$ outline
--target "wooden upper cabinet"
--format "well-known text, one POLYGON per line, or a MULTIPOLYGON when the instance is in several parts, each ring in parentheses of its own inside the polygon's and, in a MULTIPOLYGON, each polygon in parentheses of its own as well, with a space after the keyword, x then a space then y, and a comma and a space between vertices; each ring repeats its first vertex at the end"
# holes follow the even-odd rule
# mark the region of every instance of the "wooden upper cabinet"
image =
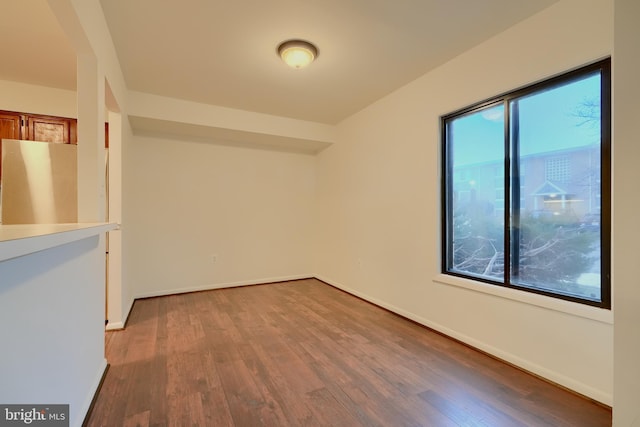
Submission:
POLYGON ((20 139, 21 116, 17 113, 5 112, 0 112, 0 139, 4 138, 7 139, 20 139))
POLYGON ((70 143, 77 144, 76 120, 72 119, 56 117, 36 115, 24 115, 25 136, 23 139, 35 141, 55 143, 70 143))
MULTIPOLYGON (((0 111, 0 178, 1 174, 2 139, 28 140, 41 142, 58 143, 77 144, 78 140, 77 135, 77 119, 24 113, 7 111, 0 111)), ((105 123, 105 148, 108 148, 108 123, 105 123)))
POLYGON ((30 140, 35 141, 55 143, 66 143, 77 144, 77 119, 24 113, 8 111, 0 111, 0 167, 1 169, 2 143, 2 139, 30 140))
POLYGON ((1 176, 1 169, 2 143, 2 139, 21 139, 21 115, 17 113, 5 112, 0 111, 0 178, 1 176))

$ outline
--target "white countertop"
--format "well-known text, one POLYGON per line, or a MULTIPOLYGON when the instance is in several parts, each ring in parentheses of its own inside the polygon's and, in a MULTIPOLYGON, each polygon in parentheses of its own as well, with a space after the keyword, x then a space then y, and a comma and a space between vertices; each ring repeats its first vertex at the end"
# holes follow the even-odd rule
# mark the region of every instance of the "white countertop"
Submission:
POLYGON ((118 225, 114 223, 74 223, 70 224, 42 224, 0 225, 0 262, 17 257, 47 249, 103 233, 118 228, 118 225))

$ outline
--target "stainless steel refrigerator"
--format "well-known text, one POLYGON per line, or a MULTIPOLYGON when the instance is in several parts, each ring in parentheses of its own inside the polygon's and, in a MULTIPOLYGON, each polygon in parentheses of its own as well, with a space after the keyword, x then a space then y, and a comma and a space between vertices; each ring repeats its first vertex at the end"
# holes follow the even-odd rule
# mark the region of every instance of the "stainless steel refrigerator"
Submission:
POLYGON ((77 222, 77 146, 69 144, 2 139, 2 162, 0 182, 0 221, 4 224, 67 223, 77 222))

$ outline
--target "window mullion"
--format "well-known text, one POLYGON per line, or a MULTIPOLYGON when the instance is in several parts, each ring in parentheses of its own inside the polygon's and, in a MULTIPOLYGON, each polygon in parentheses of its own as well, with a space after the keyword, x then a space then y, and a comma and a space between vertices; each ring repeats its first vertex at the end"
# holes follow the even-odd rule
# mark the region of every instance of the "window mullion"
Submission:
POLYGON ((520 173, 519 169, 520 147, 520 128, 519 105, 517 99, 510 102, 509 108, 511 124, 510 140, 507 145, 509 150, 510 167, 507 171, 509 176, 509 184, 510 204, 508 205, 510 213, 510 221, 509 228, 505 231, 512 236, 509 248, 510 256, 510 275, 507 283, 511 283, 511 278, 519 278, 520 252, 520 173))
POLYGON ((510 157, 511 153, 510 142, 510 131, 511 113, 508 100, 504 100, 504 151, 505 155, 504 162, 504 170, 503 177, 504 183, 503 187, 504 191, 504 229, 503 233, 504 243, 504 274, 503 283, 508 285, 511 272, 511 262, 510 247, 511 237, 509 232, 511 225, 510 211, 509 209, 511 197, 510 192, 511 185, 509 173, 510 169, 510 157))

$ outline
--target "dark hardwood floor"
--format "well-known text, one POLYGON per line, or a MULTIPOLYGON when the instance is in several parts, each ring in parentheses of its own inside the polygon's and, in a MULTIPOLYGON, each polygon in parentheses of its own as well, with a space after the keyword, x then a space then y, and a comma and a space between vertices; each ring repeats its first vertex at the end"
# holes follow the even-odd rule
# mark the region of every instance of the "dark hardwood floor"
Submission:
POLYGON ((298 281, 168 296, 135 301, 126 330, 106 333, 107 359, 110 365, 87 425, 94 426, 363 426, 611 426, 611 411, 416 324, 315 280, 298 281))

